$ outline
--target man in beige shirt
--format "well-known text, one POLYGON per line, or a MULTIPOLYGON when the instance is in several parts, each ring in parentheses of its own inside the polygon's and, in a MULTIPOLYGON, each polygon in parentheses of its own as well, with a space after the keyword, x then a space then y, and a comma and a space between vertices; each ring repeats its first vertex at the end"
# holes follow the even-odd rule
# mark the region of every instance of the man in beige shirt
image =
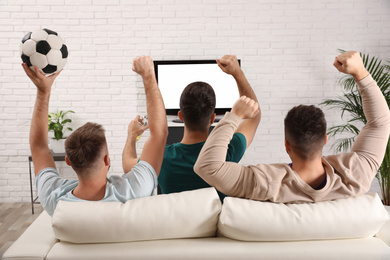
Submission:
POLYGON ((350 152, 322 157, 322 148, 327 143, 326 124, 323 112, 314 106, 297 106, 290 110, 285 119, 285 146, 293 164, 262 164, 246 166, 236 163, 225 161, 227 145, 241 119, 251 118, 259 114, 259 106, 256 102, 244 96, 240 98, 215 128, 208 138, 202 150, 194 167, 195 172, 211 185, 227 195, 257 200, 286 203, 291 202, 300 203, 330 200, 365 194, 369 189, 372 181, 383 159, 390 132, 390 113, 386 102, 378 86, 364 66, 359 53, 350 51, 336 57, 333 65, 341 72, 352 75, 357 83, 362 99, 363 107, 367 122, 356 139, 350 152))

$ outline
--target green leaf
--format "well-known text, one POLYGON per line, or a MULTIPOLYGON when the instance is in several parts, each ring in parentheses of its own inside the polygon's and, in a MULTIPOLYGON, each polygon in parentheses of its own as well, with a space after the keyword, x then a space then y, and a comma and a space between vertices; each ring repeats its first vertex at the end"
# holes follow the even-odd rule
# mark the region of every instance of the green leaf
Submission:
POLYGON ((331 148, 336 150, 337 153, 344 152, 345 152, 349 151, 352 146, 355 139, 355 137, 350 137, 348 138, 344 138, 336 140, 333 144, 331 148))
POLYGON ((64 129, 64 125, 72 122, 72 120, 68 118, 63 118, 69 113, 76 113, 72 110, 65 111, 61 110, 54 113, 49 113, 48 116, 48 131, 53 131, 55 139, 59 140, 59 139, 63 138, 64 134, 66 130, 73 131, 73 129, 69 127, 64 129))
POLYGON ((74 111, 70 110, 66 111, 63 115, 64 116, 69 113, 76 113, 74 111))
POLYGON ((351 124, 345 124, 347 125, 342 125, 334 126, 329 129, 327 133, 330 136, 336 136, 337 134, 348 133, 355 135, 355 136, 359 134, 360 132, 360 130, 355 126, 351 124))
POLYGON ((67 123, 69 123, 73 121, 70 119, 66 119, 62 121, 61 124, 64 125, 67 123))

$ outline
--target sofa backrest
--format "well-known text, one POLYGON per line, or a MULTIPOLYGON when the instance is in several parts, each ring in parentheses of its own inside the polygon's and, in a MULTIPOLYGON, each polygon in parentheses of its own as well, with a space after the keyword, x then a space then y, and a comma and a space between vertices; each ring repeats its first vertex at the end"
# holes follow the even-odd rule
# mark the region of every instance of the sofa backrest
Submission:
POLYGON ((344 199, 314 203, 294 204, 288 204, 265 202, 260 202, 229 197, 225 199, 218 225, 218 232, 222 235, 231 238, 244 241, 285 241, 308 240, 340 239, 370 237, 374 236, 379 230, 385 222, 389 220, 389 215, 383 205, 377 193, 372 193, 360 196, 344 199))
POLYGON ((57 206, 52 219, 52 225, 56 236, 58 240, 74 243, 91 243, 122 242, 164 239, 210 237, 216 235, 218 217, 221 210, 221 203, 215 188, 207 188, 198 190, 142 198, 130 200, 125 203, 115 202, 72 202, 60 201, 57 206))
POLYGON ((373 236, 389 218, 388 214, 377 194, 367 194, 359 197, 323 202, 299 204, 281 204, 226 197, 222 206, 214 188, 207 188, 198 190, 155 196, 127 201, 125 204, 118 202, 59 202, 52 218, 52 225, 57 239, 73 243, 92 243, 123 242, 165 239, 211 237, 216 235, 218 223, 218 232, 223 236, 234 239, 246 241, 278 241, 356 238, 373 236))

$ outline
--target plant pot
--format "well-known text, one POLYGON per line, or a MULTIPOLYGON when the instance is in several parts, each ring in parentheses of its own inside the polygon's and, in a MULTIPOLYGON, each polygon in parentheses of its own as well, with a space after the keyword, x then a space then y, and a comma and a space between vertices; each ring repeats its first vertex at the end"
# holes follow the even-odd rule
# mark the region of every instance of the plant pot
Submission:
POLYGON ((65 153, 65 145, 64 147, 65 142, 65 138, 58 140, 57 140, 53 138, 51 139, 50 140, 50 147, 53 153, 65 153))

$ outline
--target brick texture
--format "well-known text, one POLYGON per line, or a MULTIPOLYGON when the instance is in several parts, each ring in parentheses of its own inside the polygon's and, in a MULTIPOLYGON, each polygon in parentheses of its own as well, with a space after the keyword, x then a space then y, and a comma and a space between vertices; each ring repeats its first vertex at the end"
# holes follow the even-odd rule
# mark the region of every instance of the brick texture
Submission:
MULTIPOLYGON (((76 128, 89 121, 97 122, 105 125, 112 166, 109 174, 121 174, 121 155, 125 140, 127 123, 138 114, 145 114, 145 99, 141 79, 131 71, 132 58, 141 55, 150 55, 155 59, 216 59, 225 54, 236 54, 242 61, 242 67, 260 100, 263 118, 256 137, 242 160, 243 164, 290 162, 283 148, 283 119, 288 109, 297 104, 317 104, 326 98, 335 97, 342 93, 336 81, 342 76, 332 67, 333 59, 338 53, 337 49, 355 50, 376 55, 384 59, 390 59, 390 2, 386 0, 276 0, 181 0, 110 0, 62 0, 58 1, 40 0, 0 0, 0 202, 29 201, 28 160, 29 151, 28 134, 35 97, 35 87, 24 74, 20 65, 19 42, 26 32, 44 28, 55 30, 64 38, 69 50, 69 58, 65 69, 57 79, 52 92, 50 111, 74 109, 72 128, 76 128)), ((325 110, 330 127, 341 122, 339 111, 325 110)), ((65 177, 75 175, 64 163, 57 163, 58 168, 65 177)), ((324 155, 333 153, 331 143, 324 149, 324 155)), ((138 144, 141 148, 149 133, 145 133, 138 144)), ((378 191, 378 185, 374 184, 373 190, 378 191)))

